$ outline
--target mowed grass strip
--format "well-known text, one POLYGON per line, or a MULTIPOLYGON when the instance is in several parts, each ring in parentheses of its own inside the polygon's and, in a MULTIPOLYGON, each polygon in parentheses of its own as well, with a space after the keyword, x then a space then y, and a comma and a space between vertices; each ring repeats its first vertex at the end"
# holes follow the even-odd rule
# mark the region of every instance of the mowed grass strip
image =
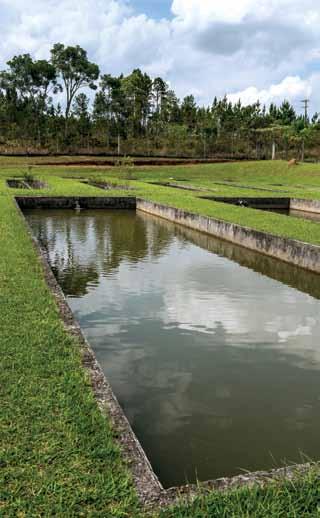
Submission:
MULTIPOLYGON (((7 187, 5 181, 10 175, 7 169, 1 172, 0 187, 0 194, 34 196, 136 196, 198 214, 218 219, 282 237, 294 239, 308 243, 320 245, 320 222, 296 218, 276 213, 268 212, 202 199, 207 193, 182 190, 148 183, 152 174, 154 180, 157 174, 161 173, 161 182, 166 174, 167 179, 172 175, 186 178, 189 173, 194 184, 196 174, 195 166, 183 167, 158 167, 150 172, 137 168, 133 169, 134 180, 123 179, 119 171, 112 174, 108 171, 100 172, 90 169, 82 172, 83 178, 107 181, 117 182, 121 185, 127 185, 133 190, 104 190, 94 186, 83 183, 81 179, 74 178, 77 174, 76 169, 67 177, 54 176, 52 170, 39 170, 35 176, 48 184, 45 189, 32 190, 20 189, 11 189, 7 187)), ((244 164, 233 164, 201 165, 199 175, 205 175, 206 181, 199 181, 202 187, 212 186, 212 176, 217 174, 221 167, 229 169, 229 176, 235 175, 238 167, 239 176, 244 168, 246 172, 249 165, 251 169, 255 165, 250 162, 245 169, 244 164)), ((207 191, 209 196, 269 197, 264 191, 254 191, 233 187, 217 186, 215 193, 207 191)), ((298 193, 290 187, 284 197, 294 197, 320 199, 320 165, 317 176, 313 165, 311 169, 313 182, 319 182, 319 191, 310 194, 306 182, 306 188, 298 193)), ((278 182, 282 178, 288 175, 288 168, 281 163, 278 167, 278 182)), ((273 173, 274 163, 263 163, 264 176, 268 166, 273 173)), ((280 193, 271 193, 270 197, 275 197, 284 196, 280 193)), ((18 170, 10 173, 13 178, 18 170)), ((309 169, 309 165, 300 167, 309 169)), ((261 177, 257 176, 256 184, 261 177)))
POLYGON ((120 453, 108 421, 99 411, 88 380, 81 364, 81 354, 77 342, 67 334, 60 319, 55 303, 43 278, 43 273, 25 226, 12 201, 7 197, 1 197, 0 202, 0 289, 1 405, 1 456, 0 460, 1 474, 0 516, 139 516, 137 500, 128 471, 123 464, 120 453))
POLYGON ((150 184, 151 181, 169 181, 173 179, 182 185, 192 184, 200 187, 215 190, 206 192, 211 196, 258 197, 294 197, 314 199, 320 199, 320 164, 304 164, 290 170, 285 162, 248 162, 250 163, 213 164, 190 166, 138 167, 132 169, 128 175, 135 179, 126 179, 123 171, 118 168, 99 170, 92 168, 44 168, 40 167, 33 170, 36 177, 47 183, 47 188, 39 190, 8 189, 5 184, 5 178, 21 175, 22 168, 9 170, 4 166, 1 171, 0 193, 14 195, 85 196, 137 196, 188 211, 237 224, 260 231, 313 244, 320 245, 320 223, 274 213, 261 211, 202 199, 207 193, 181 190, 163 186, 150 184), (83 183, 83 179, 92 179, 112 182, 130 186, 132 191, 116 190, 108 191, 83 183), (278 192, 266 192, 232 186, 232 181, 245 186, 254 185, 277 189, 285 189, 286 193, 278 192), (231 181, 229 185, 218 185, 214 183, 221 180, 231 181))

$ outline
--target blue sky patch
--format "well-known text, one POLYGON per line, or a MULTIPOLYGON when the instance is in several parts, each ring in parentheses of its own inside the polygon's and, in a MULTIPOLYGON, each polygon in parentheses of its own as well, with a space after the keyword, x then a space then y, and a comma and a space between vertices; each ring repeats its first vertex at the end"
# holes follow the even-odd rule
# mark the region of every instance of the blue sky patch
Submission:
POLYGON ((136 12, 145 14, 149 17, 157 19, 166 18, 171 18, 171 10, 172 0, 131 0, 130 4, 131 3, 134 8, 136 12))

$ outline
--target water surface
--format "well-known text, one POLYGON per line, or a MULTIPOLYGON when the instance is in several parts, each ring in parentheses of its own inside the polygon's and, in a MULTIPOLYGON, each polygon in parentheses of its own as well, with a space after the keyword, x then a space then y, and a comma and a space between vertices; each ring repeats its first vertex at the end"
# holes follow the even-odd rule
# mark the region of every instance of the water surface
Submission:
POLYGON ((162 483, 167 487, 183 483, 234 475, 244 470, 266 469, 303 460, 302 453, 314 459, 320 458, 320 329, 319 308, 320 286, 319 277, 280 262, 153 217, 131 211, 60 211, 28 211, 27 216, 35 234, 47 249, 51 265, 81 326, 162 483))

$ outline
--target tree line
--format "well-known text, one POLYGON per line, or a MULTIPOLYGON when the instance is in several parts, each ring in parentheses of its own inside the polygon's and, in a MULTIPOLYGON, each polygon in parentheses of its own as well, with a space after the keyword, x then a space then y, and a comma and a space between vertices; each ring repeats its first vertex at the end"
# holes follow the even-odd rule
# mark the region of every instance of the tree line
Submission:
POLYGON ((7 68, 0 72, 0 152, 89 153, 124 154, 158 156, 222 157, 239 158, 244 157, 261 159, 294 157, 304 159, 306 153, 311 157, 316 157, 320 138, 320 117, 316 112, 311 119, 297 113, 292 105, 285 99, 279 107, 272 103, 268 108, 258 101, 250 105, 242 105, 241 101, 234 104, 225 97, 221 99, 214 98, 211 106, 204 107, 198 105, 193 95, 179 99, 172 88, 160 77, 152 78, 137 68, 128 75, 113 76, 101 73, 97 64, 90 61, 85 50, 79 46, 66 46, 58 42, 51 50, 49 60, 35 60, 28 54, 14 56, 7 64, 7 68))

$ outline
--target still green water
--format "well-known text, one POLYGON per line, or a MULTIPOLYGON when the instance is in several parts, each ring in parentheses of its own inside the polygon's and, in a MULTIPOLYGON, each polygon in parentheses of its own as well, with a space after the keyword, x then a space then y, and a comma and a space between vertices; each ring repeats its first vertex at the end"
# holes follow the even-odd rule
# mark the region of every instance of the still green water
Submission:
POLYGON ((52 268, 115 393, 164 487, 237 474, 244 470, 258 470, 306 460, 304 455, 317 460, 320 455, 320 277, 233 245, 144 214, 127 211, 28 211, 26 215, 35 235, 46 248, 52 268))

